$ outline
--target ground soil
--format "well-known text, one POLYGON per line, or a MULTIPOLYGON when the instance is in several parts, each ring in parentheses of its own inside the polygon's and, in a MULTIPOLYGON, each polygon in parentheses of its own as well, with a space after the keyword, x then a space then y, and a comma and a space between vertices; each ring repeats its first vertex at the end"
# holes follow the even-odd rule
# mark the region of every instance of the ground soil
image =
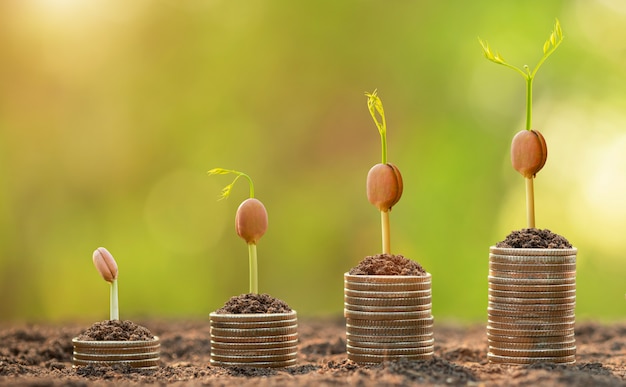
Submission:
POLYGON ((401 255, 379 254, 377 255, 365 257, 358 265, 352 268, 348 273, 352 275, 405 275, 422 276, 426 275, 426 272, 419 263, 408 259, 401 255))
POLYGON ((76 369, 72 368, 72 338, 85 331, 90 324, 41 325, 19 324, 0 326, 0 385, 75 386, 136 386, 146 384, 184 386, 214 385, 227 387, 264 386, 365 386, 374 385, 397 386, 412 385, 535 386, 539 385, 576 386, 626 386, 626 322, 607 325, 589 322, 577 323, 577 364, 568 366, 545 364, 527 366, 506 366, 487 363, 486 329, 484 324, 464 326, 441 322, 435 322, 435 358, 429 361, 404 361, 384 363, 376 366, 360 366, 347 360, 345 349, 345 320, 341 318, 331 319, 313 319, 299 318, 299 331, 300 337, 298 365, 284 369, 228 368, 210 366, 210 331, 208 319, 199 321, 148 320, 139 322, 161 338, 161 368, 153 371, 139 371, 123 367, 115 368, 86 366, 76 369))
POLYGON ((504 248, 536 248, 559 249, 568 249, 573 247, 566 238, 547 229, 525 228, 525 229, 513 231, 502 241, 497 243, 495 247, 504 248))

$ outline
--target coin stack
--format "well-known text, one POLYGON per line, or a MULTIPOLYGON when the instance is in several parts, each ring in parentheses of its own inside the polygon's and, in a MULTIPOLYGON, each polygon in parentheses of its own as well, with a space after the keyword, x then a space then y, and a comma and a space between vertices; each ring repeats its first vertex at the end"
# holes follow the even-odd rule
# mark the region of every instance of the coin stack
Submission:
POLYGON ((154 340, 114 341, 98 341, 73 339, 73 367, 79 366, 94 365, 99 366, 128 365, 133 368, 150 369, 156 369, 160 361, 160 341, 158 337, 154 337, 154 340))
POLYGON ((428 272, 423 276, 365 275, 351 275, 347 273, 344 276, 344 314, 346 321, 347 355, 349 359, 360 364, 376 364, 384 361, 402 358, 417 360, 427 360, 432 357, 434 344, 433 333, 433 318, 431 312, 431 276, 428 272))
POLYGON ((288 313, 238 314, 210 314, 211 358, 211 365, 249 367, 284 367, 296 365, 298 336, 297 317, 296 310, 288 313))
POLYGON ((489 347, 488 358, 491 363, 526 364, 541 362, 569 364, 575 363, 576 348, 574 330, 575 321, 576 265, 576 249, 520 249, 491 247, 489 259, 488 321, 487 332, 489 347))

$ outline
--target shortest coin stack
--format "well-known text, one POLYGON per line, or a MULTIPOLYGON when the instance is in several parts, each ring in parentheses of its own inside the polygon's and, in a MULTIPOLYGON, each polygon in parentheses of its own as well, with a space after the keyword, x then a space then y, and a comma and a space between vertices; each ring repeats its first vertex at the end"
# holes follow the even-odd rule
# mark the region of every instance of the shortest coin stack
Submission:
POLYGON ((349 359, 360 364, 374 364, 389 360, 404 358, 415 360, 427 360, 432 357, 434 348, 431 294, 431 276, 428 272, 423 276, 365 275, 351 275, 347 273, 344 276, 344 314, 346 321, 347 355, 349 359))
POLYGON ((296 365, 298 336, 297 315, 295 310, 288 313, 246 314, 220 314, 210 313, 211 357, 211 365, 223 366, 256 367, 284 367, 296 365))
POLYGON ((133 368, 150 369, 154 369, 158 367, 160 360, 160 341, 158 337, 154 337, 154 340, 120 341, 89 341, 73 339, 73 367, 91 365, 99 366, 128 365, 133 368))
POLYGON ((575 362, 576 349, 574 332, 575 318, 575 292, 576 249, 510 249, 491 247, 490 252, 489 269, 488 321, 487 332, 489 347, 488 360, 493 363, 524 364, 543 362, 570 364, 575 362))

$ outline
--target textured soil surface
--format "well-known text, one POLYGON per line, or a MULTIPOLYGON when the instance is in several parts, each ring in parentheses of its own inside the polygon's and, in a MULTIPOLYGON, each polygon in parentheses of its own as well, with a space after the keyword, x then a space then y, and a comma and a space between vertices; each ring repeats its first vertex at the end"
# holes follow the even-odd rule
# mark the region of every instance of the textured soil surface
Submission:
POLYGON ((222 314, 228 314, 271 313, 288 313, 293 310, 283 301, 266 294, 259 294, 249 293, 231 297, 222 308, 218 309, 215 313, 222 314))
POLYGON ((356 266, 349 271, 349 274, 354 275, 405 275, 422 276, 426 275, 426 272, 419 263, 408 259, 401 255, 377 254, 379 255, 369 256, 365 258, 356 266))
POLYGON ((345 349, 345 319, 299 319, 299 331, 300 337, 298 365, 283 369, 227 368, 210 366, 209 320, 191 321, 149 320, 139 322, 161 338, 161 368, 153 371, 138 371, 126 368, 101 368, 89 366, 73 369, 71 339, 87 329, 89 324, 43 325, 17 324, 0 326, 0 385, 75 386, 136 386, 148 384, 157 385, 192 386, 208 385, 241 387, 246 386, 365 386, 376 385, 393 386, 416 385, 529 386, 626 386, 626 322, 607 325, 579 321, 576 331, 577 349, 577 364, 566 366, 539 364, 528 366, 505 366, 487 363, 486 329, 484 324, 463 326, 435 322, 435 358, 429 361, 404 361, 384 363, 376 366, 360 366, 347 360, 345 349))
POLYGON ((78 340, 87 341, 124 341, 147 340, 153 340, 154 336, 148 329, 142 326, 138 325, 131 321, 125 320, 105 320, 107 321, 97 322, 84 332, 77 336, 78 340))
POLYGON ((566 238, 560 235, 554 233, 547 229, 525 228, 525 229, 513 231, 502 241, 497 243, 495 247, 504 248, 536 248, 559 249, 572 248, 572 246, 566 238))

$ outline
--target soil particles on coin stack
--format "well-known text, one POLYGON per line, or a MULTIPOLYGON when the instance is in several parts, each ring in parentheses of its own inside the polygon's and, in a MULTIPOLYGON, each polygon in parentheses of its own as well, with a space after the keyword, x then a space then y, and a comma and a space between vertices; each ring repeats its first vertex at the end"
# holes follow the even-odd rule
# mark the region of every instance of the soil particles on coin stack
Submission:
POLYGON ((215 313, 220 314, 249 314, 272 313, 288 313, 292 311, 288 304, 281 300, 273 297, 267 294, 259 294, 250 293, 246 294, 242 294, 238 296, 234 296, 229 299, 222 308, 218 309, 215 313))
POLYGON ((106 320, 104 321, 95 323, 87 330, 77 337, 78 340, 85 341, 125 341, 148 340, 154 340, 154 336, 151 331, 144 327, 127 320, 106 320))
POLYGON ((525 228, 524 229, 511 232, 503 241, 497 243, 495 247, 504 248, 535 248, 558 249, 572 248, 572 246, 566 238, 560 235, 554 233, 547 229, 525 228))
POLYGON ((379 254, 373 256, 369 256, 365 258, 356 266, 349 271, 349 275, 402 275, 425 276, 426 272, 420 264, 414 261, 408 259, 401 255, 379 254))

